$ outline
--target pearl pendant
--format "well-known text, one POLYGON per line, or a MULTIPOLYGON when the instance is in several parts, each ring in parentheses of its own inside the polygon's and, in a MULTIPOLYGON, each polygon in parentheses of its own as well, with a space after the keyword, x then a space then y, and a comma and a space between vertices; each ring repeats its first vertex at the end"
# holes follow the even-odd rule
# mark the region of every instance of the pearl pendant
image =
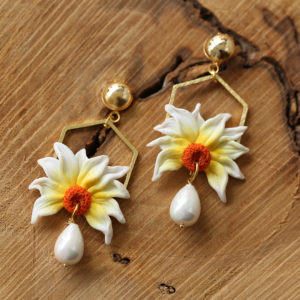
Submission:
POLYGON ((84 251, 84 243, 82 235, 78 225, 74 223, 72 223, 67 226, 59 236, 57 240, 55 245, 54 252, 56 258, 59 262, 63 263, 65 267, 78 263, 81 259, 83 255, 84 251))
POLYGON ((200 215, 201 209, 200 199, 198 194, 194 186, 190 184, 188 184, 180 190, 175 196, 171 204, 170 209, 170 215, 173 221, 179 225, 190 226, 194 224, 198 219, 200 215))

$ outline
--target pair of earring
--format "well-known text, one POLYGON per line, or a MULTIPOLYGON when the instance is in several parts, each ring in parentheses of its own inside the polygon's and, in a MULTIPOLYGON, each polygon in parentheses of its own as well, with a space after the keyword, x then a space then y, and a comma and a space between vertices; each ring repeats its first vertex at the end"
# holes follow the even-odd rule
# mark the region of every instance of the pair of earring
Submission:
MULTIPOLYGON (((104 88, 102 97, 104 104, 112 111, 106 119, 89 123, 64 127, 58 143, 53 144, 56 155, 38 160, 39 165, 43 168, 47 176, 33 181, 28 189, 39 189, 41 196, 35 202, 30 223, 34 224, 40 217, 54 214, 64 207, 72 214, 67 226, 57 239, 54 249, 55 257, 66 267, 78 263, 82 257, 84 252, 84 244, 82 235, 78 225, 74 221, 75 215, 84 215, 88 223, 94 228, 105 233, 105 244, 110 244, 113 235, 113 231, 110 216, 115 217, 121 224, 126 222, 118 203, 114 198, 130 198, 127 187, 134 165, 139 153, 117 128, 114 124, 120 120, 119 112, 130 105, 133 99, 129 87, 123 83, 113 83, 104 88), (133 152, 133 158, 129 167, 119 166, 108 166, 109 158, 103 155, 88 159, 85 148, 74 154, 63 142, 66 132, 73 129, 99 125, 112 129, 125 143, 133 152), (124 184, 117 180, 127 174, 124 184)), ((204 46, 204 53, 212 62, 208 70, 210 75, 175 85, 172 91, 170 103, 166 105, 166 119, 161 125, 155 126, 155 130, 165 135, 151 142, 147 146, 159 146, 162 150, 157 157, 154 170, 153 181, 159 180, 164 171, 177 170, 184 165, 190 172, 190 177, 187 184, 175 195, 170 208, 170 217, 182 228, 193 225, 199 218, 201 210, 200 199, 193 183, 200 171, 204 171, 211 186, 217 193, 222 202, 226 202, 226 187, 229 175, 239 179, 245 179, 234 160, 250 150, 239 143, 241 138, 247 128, 244 124, 247 115, 248 107, 245 101, 218 75, 219 67, 218 63, 230 58, 234 52, 235 44, 230 36, 223 34, 217 34, 206 42, 204 46), (212 80, 221 84, 243 107, 242 117, 238 127, 225 128, 225 123, 232 116, 227 113, 218 115, 205 121, 200 114, 200 103, 197 104, 193 112, 178 108, 173 105, 176 92, 178 88, 206 81, 212 80)))

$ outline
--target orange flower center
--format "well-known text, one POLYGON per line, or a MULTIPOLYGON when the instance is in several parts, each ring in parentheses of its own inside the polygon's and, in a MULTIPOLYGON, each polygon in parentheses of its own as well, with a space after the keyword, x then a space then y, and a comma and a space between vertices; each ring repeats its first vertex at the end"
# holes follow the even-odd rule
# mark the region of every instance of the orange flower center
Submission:
POLYGON ((211 158, 210 152, 208 148, 200 144, 190 144, 184 151, 182 158, 183 165, 189 170, 193 172, 197 171, 196 170, 196 163, 200 164, 199 165, 199 172, 204 170, 209 166, 211 158))
POLYGON ((70 213, 73 213, 78 202, 79 206, 76 215, 82 215, 86 213, 91 204, 92 197, 91 196, 89 192, 84 188, 80 186, 75 186, 70 188, 66 191, 66 192, 64 196, 63 205, 70 213))

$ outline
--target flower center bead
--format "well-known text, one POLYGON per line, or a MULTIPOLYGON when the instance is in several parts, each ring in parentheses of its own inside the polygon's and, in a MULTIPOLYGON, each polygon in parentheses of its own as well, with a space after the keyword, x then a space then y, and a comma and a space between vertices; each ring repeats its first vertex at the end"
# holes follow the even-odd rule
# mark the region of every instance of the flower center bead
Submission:
POLYGON ((199 165, 199 172, 204 170, 209 166, 211 158, 210 152, 208 148, 200 144, 190 144, 184 151, 182 158, 183 165, 189 170, 193 172, 197 171, 196 170, 196 163, 200 164, 199 165))
POLYGON ((66 192, 64 196, 63 205, 70 213, 73 213, 78 202, 79 206, 76 215, 82 215, 86 213, 91 204, 92 197, 91 196, 89 192, 84 188, 80 186, 75 186, 70 188, 66 191, 66 192))

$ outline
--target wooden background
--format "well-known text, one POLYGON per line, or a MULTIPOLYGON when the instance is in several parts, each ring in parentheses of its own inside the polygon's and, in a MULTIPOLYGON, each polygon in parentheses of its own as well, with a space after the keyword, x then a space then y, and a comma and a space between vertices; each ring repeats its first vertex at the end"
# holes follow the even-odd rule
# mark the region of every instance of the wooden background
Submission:
MULTIPOLYGON (((0 270, 0 299, 258 299, 300 299, 300 219, 299 163, 300 139, 299 115, 300 67, 300 2, 289 0, 232 0, 228 1, 132 0, 101 1, 89 0, 1 0, 0 5, 0 121, 1 125, 0 270), (118 200, 127 221, 125 226, 113 220, 114 236, 111 246, 104 245, 104 234, 91 228, 83 217, 76 218, 85 239, 85 253, 82 262, 65 270, 55 259, 53 250, 56 239, 65 226, 69 215, 65 209, 53 216, 41 218, 34 226, 30 224, 33 203, 39 195, 38 191, 29 191, 28 186, 34 179, 44 175, 36 160, 53 154, 53 143, 57 141, 63 126, 98 120, 107 114, 100 97, 103 86, 113 79, 124 80, 133 88, 135 101, 124 113, 118 127, 140 152, 129 186, 131 200, 118 200), (227 189, 228 203, 224 206, 202 173, 197 179, 195 185, 201 197, 202 212, 198 224, 181 231, 169 217, 169 206, 173 197, 186 181, 189 173, 184 169, 165 173, 158 182, 153 183, 151 179, 158 148, 145 148, 147 143, 161 135, 151 129, 164 120, 164 105, 168 102, 173 84, 206 75, 208 64, 201 47, 209 36, 218 32, 232 34, 238 47, 232 60, 221 66, 220 76, 249 103, 248 130, 242 140, 243 144, 250 148, 250 153, 238 159, 238 163, 247 180, 241 181, 231 178, 227 189)), ((231 127, 238 124, 242 108, 220 86, 210 82, 180 90, 176 96, 175 105, 191 110, 201 101, 203 117, 207 118, 221 112, 233 113, 231 127)), ((65 142, 75 151, 86 146, 90 155, 109 154, 112 164, 127 165, 131 158, 131 153, 113 133, 97 127, 68 134, 65 142)))

